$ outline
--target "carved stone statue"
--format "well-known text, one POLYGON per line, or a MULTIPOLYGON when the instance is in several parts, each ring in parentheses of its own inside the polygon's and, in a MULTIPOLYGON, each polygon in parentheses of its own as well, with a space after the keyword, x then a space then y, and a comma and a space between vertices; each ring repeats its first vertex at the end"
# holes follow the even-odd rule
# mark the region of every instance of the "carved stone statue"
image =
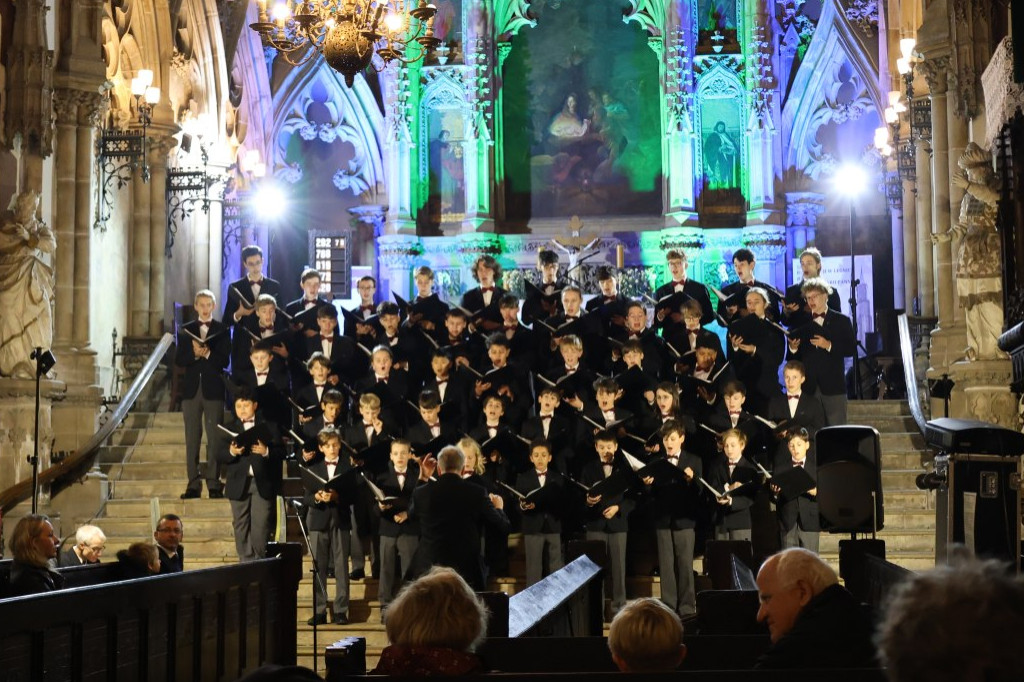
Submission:
POLYGON ((49 350, 52 339, 53 270, 43 260, 43 253, 53 254, 57 245, 51 229, 36 218, 40 197, 34 189, 14 195, 8 210, 0 222, 0 376, 32 379, 35 371, 31 353, 37 347, 49 350))
POLYGON ((947 232, 932 234, 933 243, 942 243, 954 238, 959 240, 956 257, 956 281, 959 304, 966 312, 968 344, 966 355, 967 361, 1004 358, 1004 354, 998 349, 997 342, 1003 326, 1002 287, 1001 271, 1002 265, 1000 236, 996 228, 998 192, 989 152, 970 142, 958 161, 959 171, 952 178, 952 184, 965 190, 957 222, 947 232))

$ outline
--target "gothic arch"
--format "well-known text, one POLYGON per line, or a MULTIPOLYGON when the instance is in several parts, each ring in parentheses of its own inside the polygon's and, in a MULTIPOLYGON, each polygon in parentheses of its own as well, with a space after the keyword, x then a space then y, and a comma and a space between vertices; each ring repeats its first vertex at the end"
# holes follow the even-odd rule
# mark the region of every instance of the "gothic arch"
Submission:
POLYGON ((828 122, 839 122, 869 113, 882 111, 883 105, 877 83, 877 61, 861 40, 861 30, 850 21, 839 5, 839 0, 825 0, 816 31, 797 73, 790 91, 793 95, 786 102, 782 113, 783 129, 788 131, 789 138, 784 145, 786 155, 784 167, 803 171, 811 167, 815 177, 820 173, 817 168, 821 151, 815 137, 819 129, 828 122), (848 64, 852 81, 856 82, 856 90, 849 104, 839 104, 835 96, 839 70, 848 64))
MULTIPOLYGON (((473 108, 466 100, 464 87, 459 71, 451 70, 431 70, 427 75, 428 82, 424 88, 420 104, 419 121, 420 125, 419 140, 430 140, 429 121, 431 111, 458 111, 462 114, 464 130, 469 130, 472 122, 473 108)), ((429 173, 429 144, 418 144, 420 178, 425 182, 429 173)))

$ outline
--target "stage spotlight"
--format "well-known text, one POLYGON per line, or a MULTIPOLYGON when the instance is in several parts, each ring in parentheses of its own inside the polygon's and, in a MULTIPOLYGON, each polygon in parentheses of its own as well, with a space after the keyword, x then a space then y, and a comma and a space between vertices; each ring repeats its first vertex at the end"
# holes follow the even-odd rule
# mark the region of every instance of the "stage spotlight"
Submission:
POLYGON ((833 184, 836 190, 845 195, 850 196, 855 196, 860 194, 867 186, 867 174, 861 166, 856 164, 845 164, 837 169, 833 178, 833 184))
POLYGON ((274 183, 263 183, 256 188, 250 201, 253 210, 258 219, 268 221, 275 221, 283 215, 287 209, 287 198, 280 186, 274 183))

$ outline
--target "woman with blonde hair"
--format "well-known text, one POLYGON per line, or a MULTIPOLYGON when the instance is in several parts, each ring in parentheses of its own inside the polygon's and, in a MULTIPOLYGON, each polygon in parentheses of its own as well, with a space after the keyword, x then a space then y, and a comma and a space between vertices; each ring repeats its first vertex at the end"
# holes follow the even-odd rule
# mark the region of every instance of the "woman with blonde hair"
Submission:
POLYGON ((485 636, 489 613, 485 606, 462 577, 451 568, 436 566, 422 577, 406 585, 387 609, 385 624, 389 645, 382 652, 380 660, 373 674, 412 676, 449 676, 482 672, 482 662, 472 652, 485 636))
POLYGON ((56 558, 60 541, 46 515, 29 514, 20 519, 14 529, 9 544, 13 557, 10 576, 9 596, 20 596, 52 591, 63 588, 65 578, 50 567, 50 561, 56 558))

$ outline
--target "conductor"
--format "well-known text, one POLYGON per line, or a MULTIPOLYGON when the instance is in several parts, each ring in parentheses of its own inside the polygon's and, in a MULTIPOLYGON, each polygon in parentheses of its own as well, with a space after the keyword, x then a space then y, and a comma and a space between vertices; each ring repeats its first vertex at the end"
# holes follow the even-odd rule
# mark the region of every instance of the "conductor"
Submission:
POLYGON ((485 579, 480 538, 484 523, 493 526, 504 533, 508 533, 509 521, 503 510, 503 499, 496 495, 489 495, 484 488, 460 477, 466 460, 462 451, 454 447, 445 447, 438 454, 437 458, 425 457, 421 463, 420 476, 421 484, 413 493, 409 517, 418 519, 420 526, 420 541, 412 562, 411 573, 418 576, 426 572, 435 564, 453 568, 477 591, 484 589, 485 579), (436 480, 430 480, 435 468, 438 474, 436 480))

